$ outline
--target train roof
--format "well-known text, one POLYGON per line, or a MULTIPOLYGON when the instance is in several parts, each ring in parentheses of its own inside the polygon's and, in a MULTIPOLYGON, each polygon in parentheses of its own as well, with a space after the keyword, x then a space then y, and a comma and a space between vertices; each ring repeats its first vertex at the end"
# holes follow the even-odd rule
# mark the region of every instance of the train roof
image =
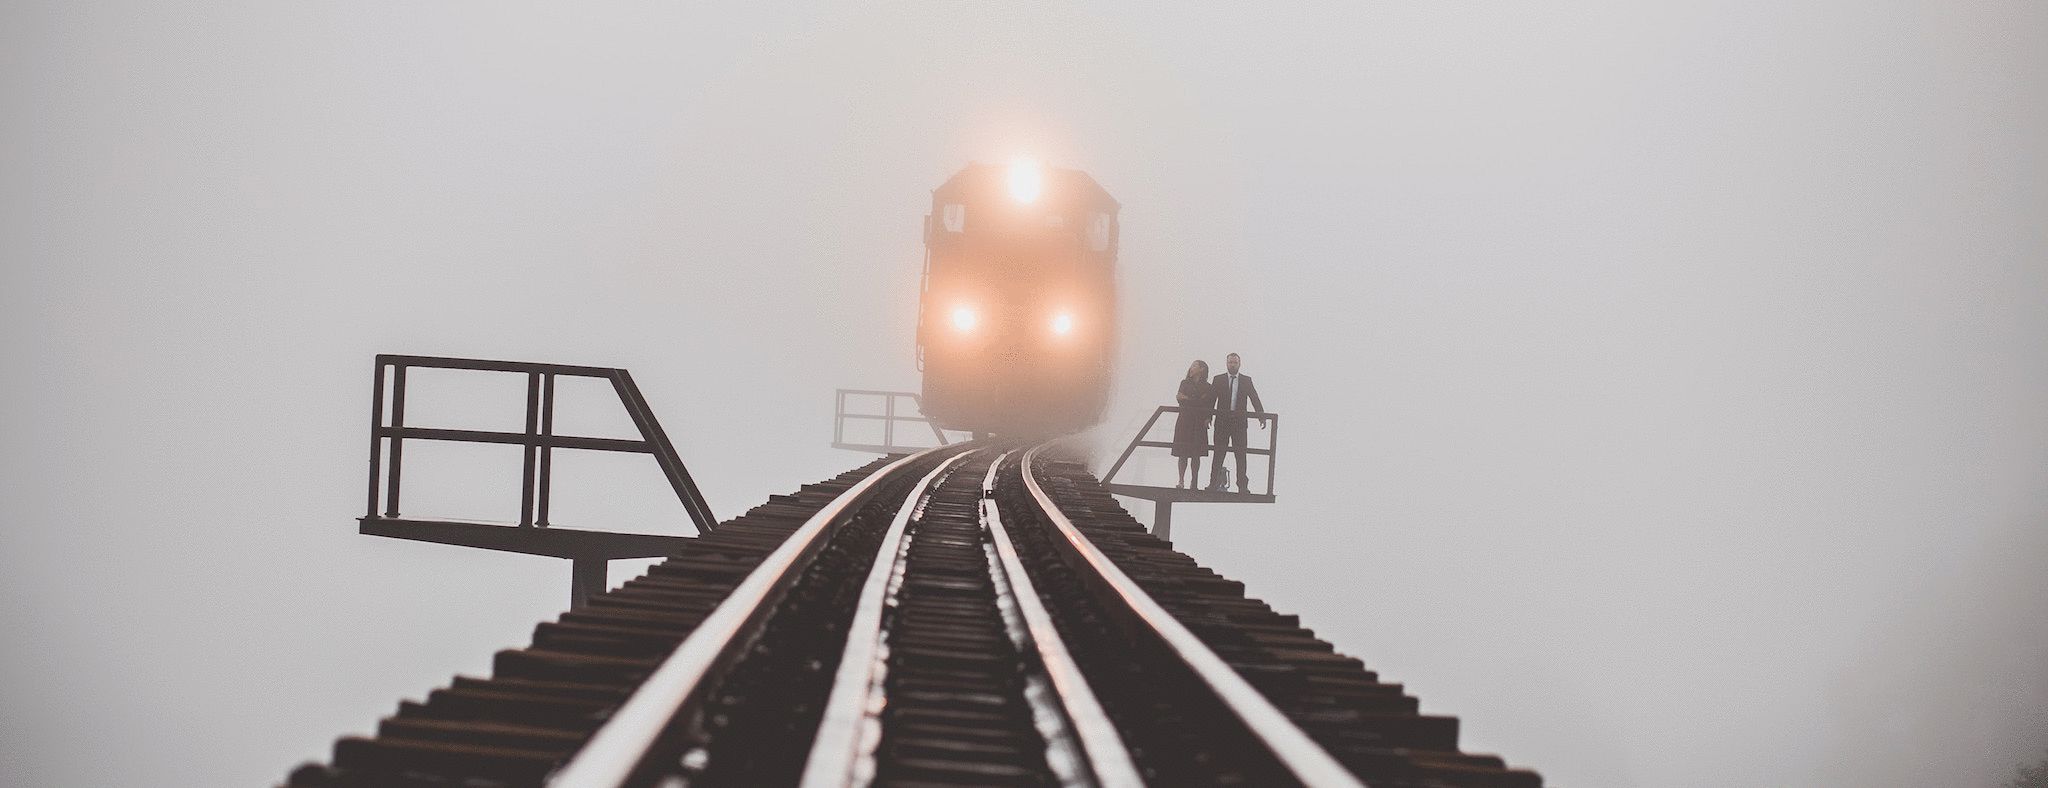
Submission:
MULTIPOLYGON (((1041 165, 1045 194, 1060 195, 1061 201, 1081 202, 1113 214, 1122 206, 1091 176, 1082 170, 1041 165)), ((933 192, 936 198, 956 197, 965 202, 991 194, 1001 195, 1005 192, 1010 165, 973 161, 957 172, 933 192)))

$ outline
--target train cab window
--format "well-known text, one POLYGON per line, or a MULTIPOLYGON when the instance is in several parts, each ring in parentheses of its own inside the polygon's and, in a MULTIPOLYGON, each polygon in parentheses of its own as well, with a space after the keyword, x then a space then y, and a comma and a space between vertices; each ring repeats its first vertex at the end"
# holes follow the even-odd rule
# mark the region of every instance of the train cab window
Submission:
POLYGON ((944 204, 942 211, 942 221, 944 229, 948 232, 957 233, 964 231, 966 208, 963 204, 944 204))
POLYGON ((1106 251, 1109 247, 1111 224, 1110 216, 1106 213, 1094 213, 1087 228, 1087 237, 1089 246, 1092 251, 1106 251))

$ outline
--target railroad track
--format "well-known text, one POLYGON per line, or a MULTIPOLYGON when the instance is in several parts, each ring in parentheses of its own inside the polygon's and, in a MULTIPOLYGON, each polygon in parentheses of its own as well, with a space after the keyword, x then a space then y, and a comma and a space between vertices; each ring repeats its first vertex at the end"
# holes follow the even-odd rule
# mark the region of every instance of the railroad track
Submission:
POLYGON ((375 737, 343 738, 331 764, 300 767, 289 786, 679 786, 1202 785, 1541 786, 1537 774, 1456 749, 1456 719, 1418 714, 1414 699, 1223 579, 1143 531, 1079 465, 1058 460, 1052 447, 969 444, 879 462, 766 504, 706 535, 648 574, 536 628, 533 646, 498 654, 492 679, 462 678, 384 721, 375 737))

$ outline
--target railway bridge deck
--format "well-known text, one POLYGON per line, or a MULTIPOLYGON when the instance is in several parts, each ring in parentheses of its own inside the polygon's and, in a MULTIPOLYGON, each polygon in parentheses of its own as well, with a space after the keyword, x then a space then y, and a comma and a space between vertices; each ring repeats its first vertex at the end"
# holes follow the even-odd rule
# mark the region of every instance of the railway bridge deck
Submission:
POLYGON ((666 560, 614 590, 584 589, 570 611, 537 625, 529 645, 497 652, 490 677, 459 676, 421 701, 405 701, 369 735, 342 737, 328 762, 303 765, 288 776, 287 786, 942 785, 1228 785, 1541 786, 1538 774, 1459 749, 1456 718, 1419 713, 1415 698, 1221 576, 1147 532, 1084 467, 1051 446, 998 445, 980 441, 881 459, 766 502, 694 537, 671 537, 666 560))

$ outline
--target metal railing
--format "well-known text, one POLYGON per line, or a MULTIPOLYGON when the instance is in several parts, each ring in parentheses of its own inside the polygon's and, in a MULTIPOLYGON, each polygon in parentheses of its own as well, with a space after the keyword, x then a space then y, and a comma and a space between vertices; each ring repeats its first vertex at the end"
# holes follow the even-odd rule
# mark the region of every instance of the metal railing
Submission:
POLYGON ((909 392, 851 389, 836 389, 833 447, 858 451, 868 451, 886 454, 897 454, 919 451, 936 446, 948 445, 950 441, 941 428, 929 418, 922 415, 922 401, 919 395, 909 392), (881 444, 848 443, 845 434, 848 420, 877 420, 882 422, 883 437, 881 444), (900 423, 922 423, 930 429, 936 444, 914 445, 896 443, 896 425, 900 423), (882 397, 882 413, 848 412, 849 397, 882 397), (908 409, 899 406, 900 400, 908 400, 908 409))
MULTIPOLYGON (((1178 406, 1159 406, 1101 479, 1104 484, 1111 484, 1118 473, 1137 449, 1142 447, 1172 449, 1175 444, 1171 441, 1146 440, 1148 436, 1163 415, 1169 413, 1182 414, 1191 412, 1212 416, 1219 415, 1207 409, 1191 409, 1178 406)), ((1266 488, 1264 494, 1270 496, 1274 494, 1275 469, 1277 464, 1277 446, 1279 427, 1279 414, 1271 412, 1242 412, 1246 420, 1270 420, 1265 448, 1246 446, 1242 448, 1232 447, 1227 451, 1234 453, 1241 450, 1248 456, 1266 456, 1266 488)), ((1205 448, 1205 455, 1214 463, 1224 460, 1216 452, 1221 446, 1213 442, 1205 448)), ((1213 437, 1213 426, 1204 431, 1213 437)), ((1239 484, 1244 486, 1245 481, 1240 479, 1239 484)), ((1247 439, 1251 432, 1247 428, 1247 439)))
POLYGON ((700 533, 714 530, 717 521, 627 369, 405 355, 378 354, 374 382, 366 520, 399 518, 404 443, 407 439, 519 445, 525 447, 519 526, 548 526, 554 448, 652 454, 700 533), (407 370, 421 368, 524 373, 527 377, 526 419, 523 433, 414 427, 405 423, 407 370), (641 436, 638 440, 554 435, 556 378, 563 376, 596 378, 609 381, 641 436), (385 424, 388 368, 389 373, 389 424, 385 424), (381 475, 384 510, 378 513, 381 475), (388 441, 388 467, 384 464, 388 441))

